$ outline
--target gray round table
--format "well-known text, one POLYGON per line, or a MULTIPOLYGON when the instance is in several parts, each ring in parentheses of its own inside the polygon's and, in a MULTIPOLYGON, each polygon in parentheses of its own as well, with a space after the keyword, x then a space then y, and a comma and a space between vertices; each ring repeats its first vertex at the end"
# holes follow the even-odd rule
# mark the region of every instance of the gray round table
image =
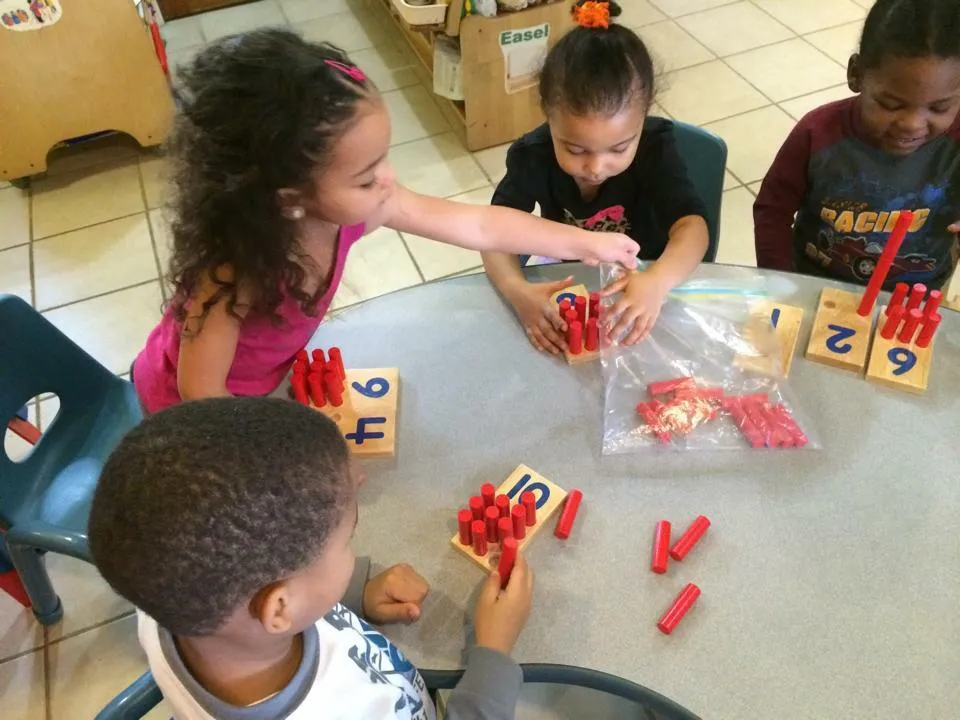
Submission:
MULTIPOLYGON (((513 316, 481 274, 421 286, 361 304, 322 325, 313 344, 341 346, 347 367, 398 367, 401 379, 396 458, 368 461, 355 549, 383 565, 409 561, 432 585, 420 622, 387 631, 419 668, 461 668, 476 588, 484 574, 448 543, 456 528, 455 513, 485 481, 498 485, 522 462, 566 489, 580 488, 585 496, 571 538, 560 542, 546 527, 527 548, 537 579, 532 617, 514 652, 518 662, 568 664, 601 670, 654 689, 709 720, 947 719, 960 714, 960 316, 947 310, 937 338, 928 392, 922 398, 877 387, 860 378, 797 357, 789 379, 804 410, 813 418, 825 448, 821 451, 758 451, 600 456, 602 376, 600 362, 576 367, 533 351, 513 316), (696 550, 662 577, 648 570, 654 524, 669 518, 678 534, 700 513, 714 523, 696 550), (686 583, 697 582, 704 594, 672 636, 664 636, 655 628, 658 619, 686 583)), ((770 273, 772 294, 806 310, 797 353, 805 349, 821 280, 770 273)), ((533 270, 540 279, 558 279, 572 271, 592 289, 600 282, 596 269, 567 265, 533 270)))

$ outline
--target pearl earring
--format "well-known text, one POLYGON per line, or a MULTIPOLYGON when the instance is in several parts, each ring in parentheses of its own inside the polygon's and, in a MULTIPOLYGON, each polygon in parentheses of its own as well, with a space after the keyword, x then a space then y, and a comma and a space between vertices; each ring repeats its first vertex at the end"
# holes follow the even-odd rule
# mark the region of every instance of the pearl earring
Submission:
POLYGON ((305 215, 305 209, 300 206, 293 206, 293 207, 285 209, 283 214, 288 218, 296 220, 304 219, 305 215))

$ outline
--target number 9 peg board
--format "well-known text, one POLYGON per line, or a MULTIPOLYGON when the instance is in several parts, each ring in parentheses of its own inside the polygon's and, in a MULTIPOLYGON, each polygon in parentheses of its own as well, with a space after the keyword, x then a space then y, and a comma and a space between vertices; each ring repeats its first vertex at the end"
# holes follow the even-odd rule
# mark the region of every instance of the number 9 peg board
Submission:
POLYGON ((374 458, 395 456, 396 425, 399 391, 399 373, 397 368, 380 368, 376 369, 346 369, 345 389, 342 406, 333 406, 328 402, 322 409, 310 404, 315 409, 325 414, 335 422, 346 440, 348 446, 355 455, 374 458))

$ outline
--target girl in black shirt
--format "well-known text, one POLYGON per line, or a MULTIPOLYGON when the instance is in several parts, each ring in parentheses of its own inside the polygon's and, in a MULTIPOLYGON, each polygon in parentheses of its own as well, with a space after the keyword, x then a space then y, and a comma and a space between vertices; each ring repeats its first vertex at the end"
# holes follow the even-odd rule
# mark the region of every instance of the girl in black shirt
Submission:
MULTIPOLYGON (((652 329, 665 296, 698 266, 708 247, 708 234, 704 207, 689 180, 674 143, 671 122, 647 115, 654 97, 654 69, 648 50, 633 31, 609 21, 621 12, 614 2, 577 2, 572 10, 579 26, 560 39, 547 55, 538 86, 547 122, 514 142, 507 155, 507 173, 494 194, 492 203, 531 212, 538 203, 544 218, 599 231, 610 230, 626 233, 641 245, 640 259, 656 260, 646 272, 633 272, 603 290, 605 294, 623 293, 608 315, 607 335, 629 345, 641 341, 652 329)), ((514 308, 532 344, 539 350, 556 354, 563 350, 565 325, 549 297, 570 284, 571 278, 555 283, 531 283, 524 278, 519 256, 485 251, 483 260, 489 279, 514 308)))

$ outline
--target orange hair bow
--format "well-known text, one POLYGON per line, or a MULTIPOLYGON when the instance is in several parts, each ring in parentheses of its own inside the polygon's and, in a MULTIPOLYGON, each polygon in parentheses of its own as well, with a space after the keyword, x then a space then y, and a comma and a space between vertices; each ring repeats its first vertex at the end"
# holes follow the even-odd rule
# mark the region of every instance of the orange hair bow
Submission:
POLYGON ((609 28, 610 18, 609 2, 602 2, 588 1, 573 7, 573 19, 581 26, 587 28, 609 28))

